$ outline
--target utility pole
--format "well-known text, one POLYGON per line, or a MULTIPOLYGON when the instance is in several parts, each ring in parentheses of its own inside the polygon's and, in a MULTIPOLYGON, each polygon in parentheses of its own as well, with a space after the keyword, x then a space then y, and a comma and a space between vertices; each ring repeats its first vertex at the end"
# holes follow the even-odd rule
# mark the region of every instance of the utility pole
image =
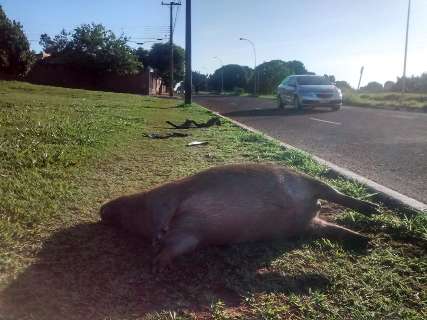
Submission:
POLYGON ((181 3, 174 2, 166 3, 162 2, 161 4, 165 6, 169 6, 170 8, 170 36, 169 40, 170 46, 170 77, 169 92, 169 96, 173 97, 173 93, 174 85, 173 87, 174 77, 174 63, 173 42, 173 31, 174 33, 173 26, 173 7, 181 5, 181 3))
POLYGON ((192 78, 191 55, 191 43, 192 45, 191 36, 191 0, 186 0, 186 37, 185 42, 186 40, 185 55, 185 104, 192 104, 192 78))
POLYGON ((408 6, 407 19, 406 31, 405 48, 404 61, 404 65, 402 81, 402 97, 405 92, 406 90, 406 76, 407 58, 408 42, 409 28, 410 18, 411 4, 411 0, 409 0, 408 6))
POLYGON ((360 76, 357 89, 358 91, 360 88, 361 82, 364 70, 364 66, 362 66, 360 72, 360 76))

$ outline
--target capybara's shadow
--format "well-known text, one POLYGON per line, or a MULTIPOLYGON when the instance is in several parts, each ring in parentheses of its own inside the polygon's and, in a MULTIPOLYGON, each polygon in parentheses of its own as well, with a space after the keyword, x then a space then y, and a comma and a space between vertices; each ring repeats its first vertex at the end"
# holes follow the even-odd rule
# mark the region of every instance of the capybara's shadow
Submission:
POLYGON ((8 315, 7 319, 88 319, 123 318, 138 318, 149 312, 164 310, 179 310, 202 311, 208 309, 212 302, 221 299, 226 305, 239 306, 244 292, 273 292, 301 293, 308 292, 309 288, 321 290, 328 286, 329 280, 321 274, 312 273, 308 274, 286 275, 269 271, 270 262, 276 257, 287 253, 300 246, 302 242, 260 243, 239 245, 228 247, 218 247, 204 248, 186 256, 179 257, 171 268, 158 274, 151 273, 151 262, 153 255, 150 245, 137 238, 97 223, 79 225, 60 231, 49 238, 33 263, 4 290, 1 297, 0 316, 8 315))

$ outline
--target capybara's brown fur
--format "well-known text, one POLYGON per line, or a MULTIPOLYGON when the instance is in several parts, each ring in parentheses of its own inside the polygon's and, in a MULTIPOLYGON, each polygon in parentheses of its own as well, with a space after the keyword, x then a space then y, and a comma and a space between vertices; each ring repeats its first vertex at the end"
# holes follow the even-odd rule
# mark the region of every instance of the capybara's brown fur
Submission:
POLYGON ((243 164, 215 167, 186 178, 160 186, 149 191, 115 199, 103 205, 100 212, 103 222, 122 228, 142 236, 161 247, 154 264, 160 269, 170 263, 174 257, 188 252, 202 245, 218 245, 250 241, 264 240, 282 237, 292 237, 308 234, 342 240, 347 240, 360 243, 367 243, 367 238, 356 232, 322 220, 318 217, 319 199, 331 201, 353 209, 365 214, 377 213, 376 205, 344 195, 322 182, 305 175, 277 165, 243 164))

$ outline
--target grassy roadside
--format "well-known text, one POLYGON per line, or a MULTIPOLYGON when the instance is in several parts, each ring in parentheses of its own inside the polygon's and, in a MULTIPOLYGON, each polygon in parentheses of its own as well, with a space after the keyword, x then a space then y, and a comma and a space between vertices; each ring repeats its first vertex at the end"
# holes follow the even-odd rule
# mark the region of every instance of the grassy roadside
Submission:
POLYGON ((427 94, 421 94, 405 93, 402 98, 401 93, 364 93, 348 92, 344 92, 344 99, 343 103, 347 105, 356 106, 376 108, 380 107, 388 109, 406 109, 422 111, 427 111, 427 94))
MULTIPOLYGON (((390 211, 370 219, 335 206, 328 206, 323 213, 334 212, 329 218, 372 237, 372 246, 368 252, 353 252, 327 240, 308 242, 279 242, 204 249, 180 259, 170 271, 155 277, 149 272, 150 248, 134 239, 99 226, 97 212, 101 203, 120 194, 134 192, 219 164, 244 161, 259 162, 271 161, 291 166, 325 180, 325 169, 303 153, 286 150, 261 136, 243 131, 229 123, 207 129, 186 130, 190 137, 155 140, 145 137, 144 133, 169 132, 164 121, 180 122, 188 118, 201 121, 211 117, 207 111, 196 106, 183 107, 173 100, 161 100, 148 97, 46 87, 14 82, 0 82, 0 289, 0 319, 142 319, 189 319, 193 318, 236 319, 423 319, 426 315, 427 265, 426 261, 427 221, 425 215, 404 216, 390 211), (192 140, 209 141, 207 146, 192 148, 185 145, 192 140)), ((329 180, 346 193, 361 197, 369 196, 361 185, 341 180, 329 180)))

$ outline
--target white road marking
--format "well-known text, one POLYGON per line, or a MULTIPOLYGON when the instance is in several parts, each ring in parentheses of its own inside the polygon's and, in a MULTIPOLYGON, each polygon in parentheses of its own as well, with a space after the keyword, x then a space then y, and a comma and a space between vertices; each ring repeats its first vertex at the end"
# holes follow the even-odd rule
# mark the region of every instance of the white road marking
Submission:
POLYGON ((411 116, 399 115, 393 115, 390 117, 403 119, 407 119, 411 120, 415 118, 411 116))
POLYGON ((322 122, 330 124, 339 125, 341 125, 341 123, 337 122, 330 121, 314 118, 310 118, 310 120, 322 122))

